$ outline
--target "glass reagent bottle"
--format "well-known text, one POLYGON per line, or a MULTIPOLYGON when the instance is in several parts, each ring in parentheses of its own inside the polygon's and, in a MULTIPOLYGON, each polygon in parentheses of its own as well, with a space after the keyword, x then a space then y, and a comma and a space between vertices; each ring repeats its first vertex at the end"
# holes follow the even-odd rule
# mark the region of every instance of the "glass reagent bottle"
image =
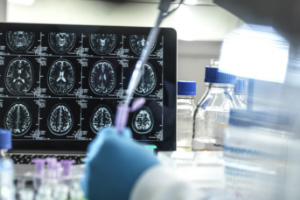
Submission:
POLYGON ((196 107, 194 101, 196 93, 196 82, 182 81, 178 81, 178 88, 177 109, 177 149, 180 149, 190 151, 192 146, 193 124, 193 116, 195 108, 196 107))
POLYGON ((223 137, 224 133, 228 127, 229 117, 230 108, 233 107, 233 95, 234 85, 236 81, 236 77, 232 75, 224 73, 219 72, 217 67, 206 67, 205 76, 205 80, 207 87, 206 91, 203 96, 198 103, 196 109, 194 113, 193 136, 193 142, 192 147, 193 151, 212 150, 223 150, 223 137))

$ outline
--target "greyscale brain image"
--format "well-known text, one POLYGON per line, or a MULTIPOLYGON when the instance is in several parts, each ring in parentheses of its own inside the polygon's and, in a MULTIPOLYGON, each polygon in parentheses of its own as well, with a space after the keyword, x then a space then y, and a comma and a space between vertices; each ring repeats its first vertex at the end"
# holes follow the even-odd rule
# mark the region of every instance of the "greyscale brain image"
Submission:
POLYGON ((14 141, 18 144, 25 142, 38 146, 42 143, 43 148, 51 147, 53 142, 58 146, 78 140, 82 140, 80 148, 92 141, 102 129, 114 126, 117 106, 124 103, 127 88, 134 70, 134 66, 148 44, 150 49, 150 58, 143 64, 141 76, 133 92, 133 99, 143 97, 147 101, 128 116, 128 125, 132 130, 134 139, 155 144, 161 140, 163 128, 168 127, 164 121, 163 103, 165 99, 163 94, 164 74, 175 61, 176 53, 173 47, 176 42, 175 33, 162 29, 154 43, 147 43, 149 28, 109 26, 83 26, 56 24, 18 24, 2 23, 0 33, 0 66, 3 70, 0 74, 0 109, 2 109, 2 126, 12 131, 14 141))
POLYGON ((47 121, 49 130, 55 135, 61 136, 67 134, 71 129, 73 125, 73 116, 71 112, 71 110, 67 105, 63 104, 58 104, 54 106, 48 117, 47 121))
POLYGON ((63 95, 69 93, 72 89, 74 87, 75 81, 75 71, 70 61, 63 59, 59 59, 52 63, 52 64, 49 69, 47 80, 48 80, 49 89, 55 94, 59 95, 63 95))
POLYGON ((110 127, 112 124, 112 113, 108 107, 104 105, 99 105, 94 111, 90 120, 90 126, 92 129, 94 133, 98 133, 99 130, 106 127, 110 127))
POLYGON ((95 94, 101 95, 105 95, 110 93, 114 88, 116 84, 116 74, 112 64, 107 61, 97 61, 93 66, 90 72, 89 79, 89 84, 92 90, 95 94))
POLYGON ((136 94, 143 96, 150 94, 154 89, 156 85, 157 77, 156 79, 156 74, 153 68, 150 64, 145 64, 144 67, 144 71, 140 81, 135 91, 136 94))
POLYGON ((135 132, 139 133, 140 134, 145 134, 150 133, 154 125, 154 119, 151 110, 147 107, 142 107, 141 109, 134 114, 132 122, 132 126, 135 132))
POLYGON ((30 128, 32 123, 32 118, 28 108, 25 104, 20 102, 16 102, 10 106, 5 116, 4 122, 5 128, 6 128, 12 131, 12 134, 15 136, 21 136, 25 134, 30 128))
POLYGON ((10 49, 15 52, 24 52, 30 48, 33 45, 34 41, 34 34, 33 32, 17 31, 8 31, 7 34, 7 43, 10 49))
POLYGON ((116 44, 117 40, 117 38, 116 34, 91 34, 89 39, 90 45, 93 51, 97 54, 101 55, 110 53, 114 48, 116 44))
POLYGON ((49 43, 52 50, 57 53, 60 54, 68 53, 75 45, 76 41, 76 34, 74 33, 69 33, 61 32, 57 33, 55 32, 51 32, 49 35, 49 43))
MULTIPOLYGON (((146 46, 147 42, 147 36, 145 35, 131 35, 130 38, 130 44, 131 48, 135 54, 140 55, 141 55, 143 48, 146 46)), ((155 42, 154 42, 151 47, 151 53, 154 50, 155 46, 155 42)))
POLYGON ((6 71, 4 79, 5 79, 5 85, 9 92, 15 95, 19 95, 24 94, 32 87, 33 83, 33 67, 31 63, 26 59, 22 58, 15 58, 9 63, 7 68, 6 71))

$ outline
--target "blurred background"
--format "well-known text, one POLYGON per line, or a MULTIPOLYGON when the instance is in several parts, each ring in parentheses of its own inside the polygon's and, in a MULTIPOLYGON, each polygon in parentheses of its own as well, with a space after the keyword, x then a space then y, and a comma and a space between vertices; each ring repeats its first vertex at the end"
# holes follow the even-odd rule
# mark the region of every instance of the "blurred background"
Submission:
MULTIPOLYGON (((235 192, 236 197, 240 197, 241 193, 254 199, 299 199, 300 193, 297 187, 300 183, 299 128, 299 105, 300 69, 299 16, 300 4, 295 0, 258 0, 254 1, 248 0, 214 0, 218 2, 226 2, 228 7, 238 14, 243 15, 249 26, 245 26, 243 21, 224 9, 214 4, 212 0, 185 0, 178 10, 163 21, 161 27, 170 27, 176 29, 178 41, 178 60, 177 64, 178 80, 197 81, 197 94, 194 102, 197 103, 204 93, 206 87, 204 83, 205 67, 211 64, 212 59, 220 60, 220 69, 228 73, 232 73, 240 77, 249 78, 247 107, 234 112, 229 120, 229 106, 224 112, 223 102, 231 100, 228 96, 228 92, 222 92, 223 98, 219 106, 222 110, 205 117, 213 122, 209 130, 226 135, 224 140, 225 174, 223 170, 222 152, 203 154, 193 154, 190 159, 187 154, 172 154, 171 158, 179 161, 178 174, 191 181, 197 181, 198 187, 205 188, 221 188, 225 176, 226 187, 235 192), (221 116, 226 120, 216 121, 217 115, 221 116), (186 165, 187 160, 191 161, 190 165, 186 165), (231 9, 229 2, 233 3, 231 9), (257 193, 259 197, 253 195, 257 193), (229 132, 224 133, 230 128, 229 132)), ((0 22, 7 22, 96 25, 150 27, 154 25, 158 12, 158 6, 159 0, 125 0, 121 1, 89 0, 0 0, 0 22)), ((190 115, 189 122, 190 133, 192 133, 192 123, 195 115, 190 115)), ((171 7, 176 7, 180 1, 175 0, 171 7)), ((206 123, 205 118, 200 120, 202 128, 206 123)), ((207 105, 212 106, 204 102, 204 112, 207 105)), ((168 156, 162 158, 168 161, 168 156)))

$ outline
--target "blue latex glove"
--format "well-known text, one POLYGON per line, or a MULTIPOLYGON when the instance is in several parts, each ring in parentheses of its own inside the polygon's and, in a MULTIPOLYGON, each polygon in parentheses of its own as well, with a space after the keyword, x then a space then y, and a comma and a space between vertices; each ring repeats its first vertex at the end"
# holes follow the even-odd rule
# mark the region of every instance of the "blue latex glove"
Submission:
POLYGON ((159 163, 154 153, 142 145, 136 142, 131 139, 131 132, 129 128, 123 130, 121 134, 117 134, 115 128, 111 127, 102 129, 98 134, 98 135, 89 146, 88 149, 86 162, 85 175, 82 181, 82 186, 86 196, 90 200, 128 200, 131 191, 136 181, 144 171, 159 163))

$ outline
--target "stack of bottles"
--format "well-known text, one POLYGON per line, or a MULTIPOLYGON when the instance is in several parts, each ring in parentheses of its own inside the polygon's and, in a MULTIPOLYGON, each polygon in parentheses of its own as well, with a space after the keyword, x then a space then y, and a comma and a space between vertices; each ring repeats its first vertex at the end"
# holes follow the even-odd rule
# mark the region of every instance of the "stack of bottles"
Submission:
POLYGON ((198 103, 196 109, 194 113, 193 136, 193 142, 192 147, 193 151, 212 150, 223 150, 223 137, 224 133, 228 127, 229 115, 230 109, 234 106, 233 102, 234 88, 236 81, 236 77, 232 75, 220 72, 216 65, 211 66, 213 67, 206 67, 205 76, 205 80, 207 88, 205 93, 198 103))
POLYGON ((12 149, 11 135, 11 131, 3 129, 0 129, 0 199, 3 200, 70 200, 68 199, 77 200, 81 200, 86 199, 80 185, 80 179, 83 174, 83 168, 81 165, 71 166, 75 162, 72 160, 63 160, 59 162, 54 158, 38 159, 32 160, 35 164, 35 170, 33 173, 29 173, 20 180, 17 180, 15 185, 14 168, 13 162, 7 155, 7 150, 12 149), (30 187, 26 187, 25 182, 34 182, 30 187))
POLYGON ((194 97, 195 99, 196 91, 196 82, 190 81, 178 81, 178 88, 177 109, 177 149, 181 149, 185 150, 190 151, 192 146, 193 122, 193 116, 195 108, 194 97))
POLYGON ((80 180, 80 174, 72 174, 72 164, 75 162, 72 160, 63 160, 59 162, 54 158, 48 158, 44 159, 34 159, 33 161, 35 165, 35 170, 31 177, 33 180, 33 188, 29 188, 23 187, 18 188, 18 195, 20 200, 66 200, 70 199, 75 200, 81 200, 85 199, 84 194, 81 188, 79 180, 80 180))
POLYGON ((177 113, 177 150, 183 150, 190 151, 192 148, 193 131, 195 133, 193 150, 222 150, 222 136, 228 124, 229 111, 232 108, 245 110, 247 108, 246 93, 246 81, 241 79, 235 81, 235 77, 228 74, 219 73, 217 68, 206 68, 206 79, 208 88, 204 95, 198 104, 196 111, 195 101, 194 103, 196 92, 196 82, 192 81, 178 81, 177 113), (221 134, 218 141, 214 141, 214 133, 206 133, 204 132, 200 133, 200 131, 217 131, 221 134), (212 128, 208 126, 218 126, 225 127, 223 131, 222 128, 212 128), (206 116, 211 119, 204 119, 205 112, 206 116), (212 143, 207 142, 208 140, 212 140, 212 143), (220 120, 215 123, 213 120, 220 120), (212 136, 209 139, 208 134, 212 136), (214 113, 214 114, 209 114, 207 113, 214 113), (215 116, 211 117, 215 114, 215 116))

